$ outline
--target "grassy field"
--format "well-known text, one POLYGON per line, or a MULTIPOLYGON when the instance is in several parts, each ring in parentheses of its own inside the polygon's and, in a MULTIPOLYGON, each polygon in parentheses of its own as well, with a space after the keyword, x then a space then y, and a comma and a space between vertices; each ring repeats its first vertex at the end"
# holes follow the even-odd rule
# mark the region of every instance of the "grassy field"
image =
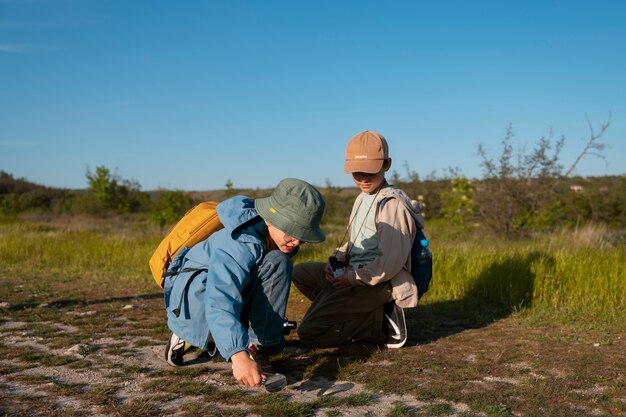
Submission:
MULTIPOLYGON (((237 388, 231 378, 228 364, 199 358, 192 366, 170 369, 160 357, 168 332, 159 291, 148 272, 147 260, 161 237, 160 231, 138 223, 85 218, 65 221, 0 224, 0 300, 3 315, 0 321, 0 415, 114 415, 321 416, 479 416, 611 416, 626 415, 626 247, 605 227, 591 226, 513 242, 483 237, 477 232, 460 234, 434 222, 427 231, 434 253, 434 281, 422 305, 406 312, 410 333, 408 346, 397 351, 357 345, 333 349, 307 350, 298 345, 296 336, 290 335, 286 352, 273 358, 274 366, 288 375, 289 386, 278 395, 237 388)), ((304 246, 296 261, 324 260, 343 236, 341 227, 327 227, 328 239, 325 244, 304 246)), ((288 309, 289 318, 300 320, 309 303, 294 289, 288 309)))

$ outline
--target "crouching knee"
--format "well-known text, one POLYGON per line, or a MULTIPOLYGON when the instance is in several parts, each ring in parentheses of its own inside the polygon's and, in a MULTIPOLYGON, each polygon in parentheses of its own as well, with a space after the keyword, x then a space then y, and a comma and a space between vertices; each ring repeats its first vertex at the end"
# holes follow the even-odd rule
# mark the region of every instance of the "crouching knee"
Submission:
POLYGON ((308 346, 317 347, 329 347, 341 345, 343 341, 342 338, 342 332, 343 324, 339 323, 333 325, 317 323, 310 321, 303 321, 298 328, 298 335, 301 343, 308 346))
POLYGON ((278 250, 272 250, 265 255, 259 267, 259 276, 264 280, 271 279, 275 277, 285 277, 291 278, 293 271, 293 265, 290 258, 285 254, 278 250))

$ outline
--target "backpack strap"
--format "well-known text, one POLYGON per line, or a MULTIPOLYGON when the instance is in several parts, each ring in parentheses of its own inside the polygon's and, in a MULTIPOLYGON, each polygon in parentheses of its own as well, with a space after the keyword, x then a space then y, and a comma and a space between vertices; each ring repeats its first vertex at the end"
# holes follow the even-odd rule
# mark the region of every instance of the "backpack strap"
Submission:
MULTIPOLYGON (((378 206, 380 211, 381 210, 387 202, 396 197, 384 197, 380 202, 378 206)), ((416 221, 414 222, 418 230, 422 230, 422 228, 419 223, 419 222, 416 221)))
POLYGON ((387 202, 393 198, 394 197, 386 197, 382 199, 379 204, 379 210, 383 210, 382 209, 387 202))
POLYGON ((163 277, 164 278, 177 275, 180 273, 187 272, 201 271, 200 272, 204 271, 204 272, 208 271, 207 268, 185 268, 178 270, 174 271, 170 271, 166 272, 162 275, 163 277))

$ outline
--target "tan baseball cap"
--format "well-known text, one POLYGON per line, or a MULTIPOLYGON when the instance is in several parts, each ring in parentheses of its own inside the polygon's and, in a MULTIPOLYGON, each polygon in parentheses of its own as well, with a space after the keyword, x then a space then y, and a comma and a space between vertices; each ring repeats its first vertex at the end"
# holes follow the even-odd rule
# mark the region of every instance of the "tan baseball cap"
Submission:
POLYGON ((378 173, 382 168, 384 160, 389 159, 388 150, 388 145, 386 139, 380 134, 376 132, 366 130, 352 137, 348 143, 346 149, 346 158, 344 168, 344 173, 362 172, 369 173, 378 173))

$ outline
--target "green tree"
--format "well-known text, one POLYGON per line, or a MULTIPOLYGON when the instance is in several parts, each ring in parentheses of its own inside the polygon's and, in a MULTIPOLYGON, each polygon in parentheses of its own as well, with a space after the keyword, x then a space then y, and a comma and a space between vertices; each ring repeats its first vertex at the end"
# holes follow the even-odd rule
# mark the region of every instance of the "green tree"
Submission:
POLYGON ((141 185, 135 180, 128 180, 122 179, 119 175, 111 173, 109 169, 104 166, 98 166, 93 174, 88 168, 86 175, 88 182, 90 195, 98 202, 101 207, 108 210, 112 210, 120 214, 138 211, 147 200, 147 197, 141 193, 141 185))
POLYGON ((546 136, 540 138, 531 151, 526 153, 523 148, 515 154, 513 143, 514 134, 511 125, 507 129, 502 144, 501 154, 496 161, 490 157, 483 145, 479 145, 478 152, 482 160, 483 179, 476 191, 475 206, 478 216, 487 227, 496 233, 513 234, 525 234, 535 227, 553 227, 563 219, 568 209, 564 203, 563 193, 568 190, 563 185, 564 180, 573 172, 577 164, 587 155, 603 157, 600 153, 606 146, 597 142, 611 124, 610 114, 608 120, 602 124, 597 134, 589 122, 590 135, 583 149, 564 174, 559 157, 566 139, 562 136, 554 142, 551 132, 546 136))
POLYGON ((474 199, 475 187, 473 183, 464 176, 455 177, 450 181, 451 189, 442 193, 442 214, 445 219, 458 226, 466 226, 472 220, 474 213, 474 199))
POLYGON ((235 194, 235 192, 233 186, 233 181, 232 183, 231 179, 228 179, 225 185, 226 189, 225 194, 226 194, 226 198, 230 198, 234 196, 235 194))
POLYGON ((181 191, 162 191, 157 202, 151 206, 149 219, 151 223, 156 224, 162 229, 177 222, 192 205, 193 201, 190 196, 181 191))

